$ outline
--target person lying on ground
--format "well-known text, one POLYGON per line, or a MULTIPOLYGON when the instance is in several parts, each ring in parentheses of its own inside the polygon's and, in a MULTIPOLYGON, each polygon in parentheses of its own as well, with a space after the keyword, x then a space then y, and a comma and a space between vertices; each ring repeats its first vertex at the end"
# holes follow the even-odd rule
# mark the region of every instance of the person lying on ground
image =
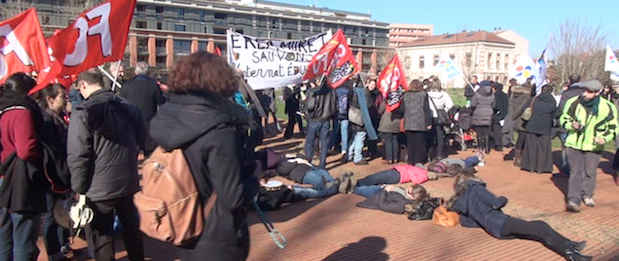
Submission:
POLYGON ((428 169, 438 173, 449 173, 453 175, 451 176, 456 176, 460 171, 465 170, 474 170, 476 173, 476 167, 485 165, 484 159, 485 155, 483 151, 479 150, 475 153, 475 156, 468 157, 464 159, 456 158, 451 157, 438 160, 431 161, 428 165, 428 169))
POLYGON ((557 232, 545 222, 540 220, 532 221, 527 221, 509 216, 501 210, 507 204, 508 200, 505 196, 498 197, 488 190, 485 183, 478 177, 471 173, 466 171, 458 175, 454 185, 455 195, 447 202, 446 207, 451 211, 458 213, 460 217, 460 222, 463 227, 480 227, 494 237, 500 239, 509 239, 516 238, 534 240, 539 242, 551 250, 562 256, 567 260, 574 261, 592 260, 592 257, 583 255, 580 252, 586 247, 586 241, 580 242, 575 242, 568 239, 557 232))
POLYGON ((445 173, 438 173, 431 171, 429 171, 421 166, 415 166, 407 164, 403 164, 401 165, 397 165, 390 169, 384 170, 370 175, 362 179, 357 180, 357 177, 352 173, 346 173, 339 177, 342 180, 339 192, 344 194, 349 194, 353 193, 359 195, 367 197, 379 192, 383 188, 385 184, 400 184, 410 182, 413 184, 421 184, 429 180, 435 180, 441 177, 453 177, 449 174, 445 173))
POLYGON ((374 209, 396 214, 407 214, 415 210, 416 207, 422 202, 431 199, 423 186, 419 185, 411 185, 406 189, 392 185, 387 185, 376 191, 376 193, 360 194, 366 198, 366 200, 358 203, 357 206, 363 208, 374 209))
POLYGON ((314 166, 306 159, 289 155, 282 157, 267 148, 267 167, 274 170, 265 173, 265 179, 261 182, 264 182, 270 178, 277 175, 288 179, 296 183, 288 186, 295 194, 306 199, 315 198, 328 197, 338 193, 338 189, 342 180, 338 178, 333 178, 327 170, 314 166), (298 184, 307 184, 312 185, 311 189, 298 184))

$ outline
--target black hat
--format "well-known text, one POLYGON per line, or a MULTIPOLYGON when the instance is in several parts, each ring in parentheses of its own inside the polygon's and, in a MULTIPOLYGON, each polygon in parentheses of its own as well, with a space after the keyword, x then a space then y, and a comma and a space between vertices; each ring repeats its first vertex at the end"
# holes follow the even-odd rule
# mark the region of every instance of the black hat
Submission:
POLYGON ((59 198, 55 200, 52 211, 54 221, 60 226, 66 229, 71 229, 72 227, 72 222, 69 216, 69 212, 72 202, 71 198, 63 199, 59 198))

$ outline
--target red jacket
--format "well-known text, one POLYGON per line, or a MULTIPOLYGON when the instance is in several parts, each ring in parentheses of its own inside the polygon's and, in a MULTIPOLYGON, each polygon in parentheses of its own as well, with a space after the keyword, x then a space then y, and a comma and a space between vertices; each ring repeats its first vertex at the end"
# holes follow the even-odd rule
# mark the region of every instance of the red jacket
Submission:
POLYGON ((39 156, 39 153, 37 147, 37 135, 31 112, 24 109, 16 109, 14 110, 6 111, 0 119, 0 142, 2 146, 2 149, 0 153, 0 158, 3 163, 14 151, 19 158, 29 162, 36 162, 39 156))

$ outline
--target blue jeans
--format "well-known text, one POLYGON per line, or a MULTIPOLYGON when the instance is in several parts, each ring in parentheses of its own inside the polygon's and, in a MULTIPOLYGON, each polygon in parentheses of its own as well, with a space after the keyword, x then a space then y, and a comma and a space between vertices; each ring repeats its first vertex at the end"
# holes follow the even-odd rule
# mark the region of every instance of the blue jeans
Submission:
POLYGON ((393 169, 389 169, 375 173, 357 181, 357 185, 353 188, 353 193, 368 198, 382 190, 382 187, 379 185, 388 184, 398 184, 400 181, 400 174, 397 170, 393 169))
POLYGON ((46 193, 47 207, 48 212, 44 214, 43 234, 44 238, 44 242, 46 250, 47 256, 52 255, 60 252, 62 246, 68 245, 68 241, 70 236, 69 230, 61 227, 57 224, 53 217, 53 206, 56 199, 60 198, 63 199, 61 195, 50 193, 46 193))
POLYGON ((362 160, 363 158, 362 152, 363 150, 365 140, 367 133, 364 131, 357 131, 350 146, 348 150, 348 155, 347 155, 349 160, 353 160, 353 162, 358 162, 362 160))
POLYGON ((565 144, 568 134, 567 132, 560 132, 558 135, 560 139, 562 144, 561 159, 562 159, 560 171, 563 173, 568 174, 570 173, 570 166, 567 157, 567 150, 565 146, 565 144))
POLYGON ((336 144, 338 136, 339 134, 341 138, 340 140, 342 142, 340 143, 342 152, 346 152, 348 147, 348 134, 349 120, 345 119, 341 120, 336 119, 334 120, 333 121, 333 132, 331 133, 330 142, 330 148, 332 147, 337 148, 336 144), (339 128, 339 132, 337 131, 339 128))
POLYGON ((328 149, 329 136, 330 128, 330 122, 326 121, 322 122, 310 121, 308 124, 308 130, 304 147, 304 154, 310 158, 313 158, 314 152, 314 142, 317 134, 321 135, 320 136, 320 162, 319 167, 324 168, 326 164, 326 160, 328 149))
POLYGON ((23 213, 9 212, 7 208, 0 208, 0 260, 36 260, 40 252, 36 244, 36 241, 39 234, 40 220, 40 215, 32 213, 23 213))
POLYGON ((307 172, 306 173, 302 180, 302 184, 309 184, 313 186, 312 188, 308 188, 293 186, 293 192, 298 195, 306 199, 313 198, 327 197, 336 194, 338 188, 335 186, 331 186, 329 189, 325 188, 325 184, 323 182, 323 177, 326 182, 331 182, 335 179, 324 169, 314 169, 307 172))
POLYGON ((465 168, 463 169, 468 169, 478 165, 480 161, 478 157, 474 156, 470 156, 472 157, 468 157, 463 160, 465 164, 465 168))

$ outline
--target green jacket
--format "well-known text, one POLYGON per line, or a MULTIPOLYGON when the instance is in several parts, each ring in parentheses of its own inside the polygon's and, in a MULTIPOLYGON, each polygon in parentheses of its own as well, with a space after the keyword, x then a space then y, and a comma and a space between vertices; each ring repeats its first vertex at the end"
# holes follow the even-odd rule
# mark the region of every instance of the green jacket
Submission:
POLYGON ((617 109, 615 105, 605 99, 600 98, 599 106, 597 115, 589 114, 585 108, 580 102, 580 96, 576 96, 568 100, 565 105, 564 109, 560 118, 560 124, 569 132, 564 146, 583 151, 602 151, 605 145, 600 145, 594 142, 594 138, 603 138, 606 143, 613 141, 617 133, 618 120, 617 117, 617 109), (575 130, 572 125, 573 121, 578 121, 584 128, 580 131, 575 130))

